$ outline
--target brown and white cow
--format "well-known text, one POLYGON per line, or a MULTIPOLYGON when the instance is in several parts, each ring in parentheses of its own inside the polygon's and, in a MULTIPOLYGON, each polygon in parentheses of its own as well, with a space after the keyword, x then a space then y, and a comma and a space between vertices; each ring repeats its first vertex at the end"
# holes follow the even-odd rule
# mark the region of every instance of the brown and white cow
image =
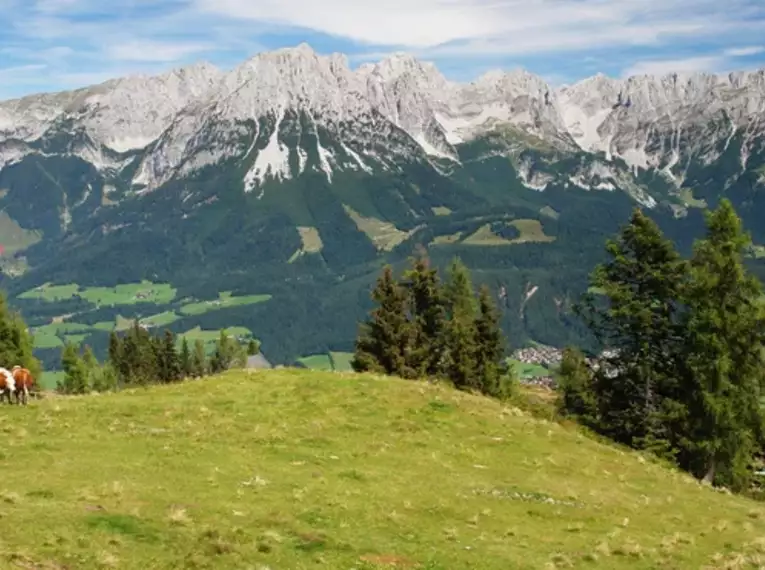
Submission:
POLYGON ((12 372, 4 368, 0 367, 0 403, 7 394, 8 403, 11 404, 11 397, 16 391, 16 384, 14 376, 12 372))
POLYGON ((15 385, 16 404, 20 404, 22 400, 24 405, 27 405, 30 390, 34 384, 34 379, 29 370, 18 365, 15 365, 12 370, 12 374, 15 385))

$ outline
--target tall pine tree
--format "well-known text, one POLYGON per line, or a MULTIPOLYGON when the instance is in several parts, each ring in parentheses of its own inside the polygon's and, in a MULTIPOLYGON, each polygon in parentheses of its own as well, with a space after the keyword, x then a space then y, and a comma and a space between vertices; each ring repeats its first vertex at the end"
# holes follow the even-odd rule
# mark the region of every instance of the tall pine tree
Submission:
POLYGON ((200 338, 195 340, 191 360, 191 377, 200 378, 207 374, 207 360, 205 347, 203 342, 200 338))
POLYGON ((179 361, 182 377, 188 377, 192 375, 192 358, 191 353, 189 347, 187 338, 184 336, 182 339, 181 349, 179 357, 179 361))
POLYGON ((503 360, 505 353, 505 341, 500 326, 500 316, 488 287, 484 285, 480 288, 478 300, 478 314, 475 321, 476 372, 478 376, 481 391, 485 394, 496 397, 507 397, 511 395, 513 379, 507 376, 509 372, 503 364, 503 360))
POLYGON ((409 365, 414 336, 414 332, 407 314, 407 292, 395 281, 391 266, 386 265, 372 293, 372 299, 379 305, 371 311, 369 320, 361 325, 355 348, 355 352, 352 362, 353 369, 358 372, 369 371, 408 378, 417 378, 417 372, 409 365))
POLYGON ((66 343, 62 351, 61 362, 64 373, 64 379, 57 384, 57 391, 64 394, 84 394, 88 392, 90 388, 89 383, 89 370, 88 366, 78 352, 76 346, 70 343, 66 343))
POLYGON ((691 265, 690 279, 685 296, 688 312, 685 324, 687 333, 686 369, 680 389, 685 400, 686 420, 683 439, 679 443, 681 465, 706 480, 741 489, 748 485, 750 474, 748 468, 757 452, 763 449, 763 428, 765 421, 760 403, 765 389, 765 363, 763 359, 763 346, 765 342, 765 321, 761 302, 763 291, 761 283, 744 268, 743 255, 751 243, 729 201, 724 198, 716 210, 707 216, 707 236, 695 244, 691 265))
POLYGON ((169 330, 165 330, 162 344, 160 350, 161 372, 161 379, 165 382, 178 382, 182 377, 183 373, 180 359, 176 347, 176 342, 175 335, 169 330))
POLYGON ((598 404, 601 430, 616 440, 637 447, 655 447, 664 445, 667 435, 661 418, 670 384, 678 369, 682 332, 679 325, 680 293, 686 273, 686 266, 669 240, 664 237, 657 225, 637 208, 616 239, 608 240, 606 248, 611 259, 595 268, 590 283, 604 294, 598 299, 588 293, 578 311, 607 352, 601 359, 601 366, 596 370, 593 386, 598 404))
POLYGON ((445 286, 447 321, 444 340, 446 348, 446 353, 444 358, 446 375, 454 384, 459 389, 481 390, 481 385, 478 366, 476 341, 477 333, 475 321, 477 306, 469 270, 459 259, 453 259, 445 286))
POLYGON ((572 347, 566 347, 563 352, 561 363, 557 374, 558 386, 558 399, 557 404, 558 410, 562 415, 574 418, 583 424, 592 427, 597 427, 597 421, 598 415, 597 404, 592 384, 592 374, 582 352, 572 347))
POLYGON ((431 268, 427 257, 421 252, 418 257, 411 260, 412 267, 404 273, 402 284, 408 295, 408 312, 412 329, 412 348, 408 356, 409 362, 407 368, 411 368, 417 377, 436 376, 441 372, 444 349, 444 336, 446 320, 446 306, 437 269, 431 268))
POLYGON ((38 378, 42 370, 42 366, 39 360, 33 355, 33 340, 24 321, 19 314, 10 310, 4 293, 0 291, 0 365, 9 369, 16 365, 26 367, 32 373, 33 377, 38 378))

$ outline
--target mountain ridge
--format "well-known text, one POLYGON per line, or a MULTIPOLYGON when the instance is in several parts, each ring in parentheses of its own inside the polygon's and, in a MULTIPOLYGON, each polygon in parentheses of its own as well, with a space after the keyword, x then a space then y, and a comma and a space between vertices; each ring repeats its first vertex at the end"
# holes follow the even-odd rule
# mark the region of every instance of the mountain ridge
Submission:
MULTIPOLYGON (((510 123, 533 135, 566 148, 605 153, 607 160, 618 156, 634 168, 664 167, 670 178, 681 177, 676 168, 681 160, 677 148, 650 150, 651 145, 667 146, 667 141, 652 142, 651 124, 662 123, 677 136, 694 123, 694 117, 708 117, 720 112, 729 117, 731 133, 765 128, 765 83, 765 70, 718 75, 701 73, 637 76, 618 81, 602 74, 556 89, 529 71, 488 72, 470 83, 449 82, 435 66, 400 51, 379 62, 351 70, 343 54, 318 55, 306 44, 257 54, 226 73, 205 61, 155 76, 137 74, 69 92, 29 96, 0 103, 0 169, 25 154, 18 146, 52 135, 62 128, 82 130, 91 140, 91 146, 73 152, 103 168, 122 169, 126 163, 103 156, 151 150, 181 120, 185 131, 173 143, 177 148, 167 152, 167 145, 144 159, 133 183, 153 188, 168 180, 169 172, 183 161, 183 151, 194 135, 198 137, 203 126, 188 123, 215 120, 240 122, 289 109, 308 109, 322 121, 333 123, 354 122, 377 113, 410 136, 430 158, 459 161, 454 144, 469 142, 499 123, 510 123), (211 115, 199 117, 206 109, 211 115)), ((283 175, 286 159, 273 143, 248 181, 262 180, 267 167, 283 175)), ((198 168, 225 158, 230 153, 224 151, 196 162, 198 168)), ((363 167, 357 148, 352 150, 353 160, 363 167)), ((742 148, 742 165, 752 148, 742 148)))

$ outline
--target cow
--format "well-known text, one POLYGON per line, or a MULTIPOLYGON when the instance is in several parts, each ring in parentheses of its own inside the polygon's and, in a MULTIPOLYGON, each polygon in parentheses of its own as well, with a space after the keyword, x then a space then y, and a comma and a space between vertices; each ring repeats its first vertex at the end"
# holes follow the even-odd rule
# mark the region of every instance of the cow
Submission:
POLYGON ((20 405, 22 400, 24 405, 27 405, 30 390, 34 384, 34 379, 29 370, 18 365, 15 365, 12 370, 12 375, 15 385, 15 389, 16 403, 20 405))
POLYGON ((0 367, 0 403, 7 394, 8 403, 11 404, 11 397, 16 391, 16 382, 12 372, 4 368, 0 367))

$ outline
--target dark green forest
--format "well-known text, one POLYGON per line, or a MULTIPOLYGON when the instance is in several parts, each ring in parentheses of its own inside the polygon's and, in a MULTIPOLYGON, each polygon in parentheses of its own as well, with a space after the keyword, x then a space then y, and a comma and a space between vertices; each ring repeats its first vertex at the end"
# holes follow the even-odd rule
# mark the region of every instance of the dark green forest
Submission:
MULTIPOLYGON (((569 172, 604 159, 598 155, 558 149, 540 141, 518 152, 518 133, 502 132, 459 146, 461 164, 426 159, 414 144, 411 156, 390 169, 377 168, 373 173, 346 171, 333 173, 332 181, 311 167, 287 181, 269 181, 256 192, 243 193, 242 180, 250 159, 231 159, 170 181, 152 192, 139 194, 128 183, 141 155, 120 172, 100 172, 76 156, 30 156, 0 171, 0 207, 23 229, 41 232, 43 239, 20 253, 29 268, 21 277, 3 276, 0 285, 31 326, 41 326, 64 314, 70 322, 90 324, 122 318, 138 318, 177 308, 181 299, 215 299, 220 292, 273 295, 267 303, 183 317, 168 326, 176 335, 197 326, 207 330, 243 325, 262 342, 263 351, 273 363, 291 363, 302 355, 330 351, 352 351, 356 325, 371 307, 369 294, 382 267, 387 263, 399 272, 418 249, 425 246, 433 266, 443 270, 458 256, 470 270, 476 284, 485 284, 499 305, 501 326, 513 348, 533 341, 556 346, 575 344, 588 350, 594 347, 594 338, 572 312, 573 303, 588 289, 588 274, 604 257, 603 241, 627 221, 636 202, 627 187, 612 191, 583 189, 568 183, 569 172), (145 280, 177 287, 176 301, 165 305, 96 306, 77 298, 59 302, 18 299, 18 295, 44 283, 111 286, 145 280), (380 249, 346 212, 346 208, 411 234, 392 248, 380 249), (517 166, 523 160, 552 179, 542 192, 523 185, 517 166), (536 220, 549 241, 512 243, 520 234, 512 220, 536 220), (313 227, 321 238, 321 251, 292 257, 303 246, 298 227, 313 227), (473 243, 466 239, 486 226, 503 242, 473 243), (536 293, 524 303, 529 287, 537 287, 536 293), (459 233, 460 237, 448 244, 443 238, 459 233)), ((712 209, 724 195, 730 199, 756 244, 765 244, 765 225, 758 220, 765 205, 755 172, 740 174, 731 159, 713 168, 691 161, 685 184, 712 209)), ((657 203, 646 211, 684 256, 704 229, 704 210, 686 206, 657 172, 641 171, 635 176, 618 158, 608 166, 621 177, 641 186, 657 203)), ((85 340, 101 358, 108 348, 108 332, 95 331, 85 340)), ((308 135, 296 138, 284 131, 296 159, 294 145, 304 145, 310 165, 318 160, 308 135)), ((41 143, 52 149, 67 149, 82 134, 59 135, 41 143)), ((58 367, 58 350, 39 349, 35 352, 47 368, 58 367)), ((765 261, 746 259, 754 274, 765 278, 765 261)), ((753 169, 765 162, 762 152, 749 158, 753 169)))

